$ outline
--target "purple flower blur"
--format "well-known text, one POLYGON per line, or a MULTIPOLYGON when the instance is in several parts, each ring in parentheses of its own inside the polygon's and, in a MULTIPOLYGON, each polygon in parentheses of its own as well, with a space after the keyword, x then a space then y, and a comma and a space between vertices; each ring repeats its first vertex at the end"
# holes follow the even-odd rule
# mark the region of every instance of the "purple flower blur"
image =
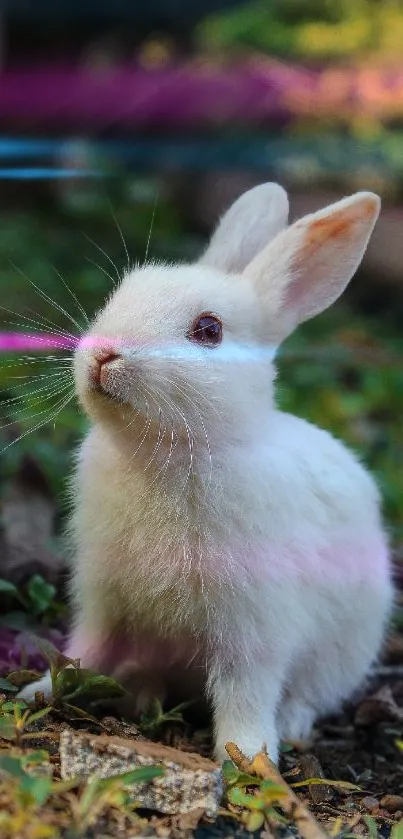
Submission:
MULTIPOLYGON (((5 677, 9 673, 22 667, 28 669, 36 670, 41 673, 47 668, 48 664, 45 658, 28 633, 4 627, 0 627, 0 675, 5 677)), ((41 635, 53 644, 58 650, 63 650, 65 642, 65 637, 63 633, 56 629, 50 629, 45 632, 41 630, 41 635)))

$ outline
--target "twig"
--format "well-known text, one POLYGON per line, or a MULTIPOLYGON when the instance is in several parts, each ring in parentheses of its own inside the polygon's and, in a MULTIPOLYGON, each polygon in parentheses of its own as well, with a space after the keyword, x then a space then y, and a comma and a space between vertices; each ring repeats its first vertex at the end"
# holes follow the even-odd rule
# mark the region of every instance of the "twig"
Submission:
POLYGON ((309 811, 285 781, 274 764, 270 759, 265 751, 261 751, 250 762, 233 741, 224 745, 230 758, 237 767, 243 772, 261 777, 283 787, 286 795, 282 796, 279 804, 284 811, 295 823, 303 839, 327 839, 327 834, 309 811))
POLYGON ((233 742, 229 742, 224 745, 229 756, 232 761, 237 767, 239 769, 246 774, 251 774, 251 762, 233 742))
MULTIPOLYGON (((309 753, 310 754, 301 755, 299 760, 302 776, 304 780, 311 778, 323 778, 325 777, 321 766, 318 760, 314 755, 309 753)), ((332 788, 325 783, 323 784, 311 784, 309 787, 309 794, 311 799, 314 803, 319 804, 333 800, 334 796, 332 788)))

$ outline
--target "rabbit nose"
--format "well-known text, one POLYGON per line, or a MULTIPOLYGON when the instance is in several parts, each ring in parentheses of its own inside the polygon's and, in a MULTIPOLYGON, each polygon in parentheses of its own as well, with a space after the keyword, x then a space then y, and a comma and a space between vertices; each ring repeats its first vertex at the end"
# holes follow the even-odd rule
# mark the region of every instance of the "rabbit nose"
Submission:
POLYGON ((103 382, 103 374, 110 363, 119 359, 120 355, 110 348, 108 349, 99 350, 94 354, 90 372, 90 377, 94 385, 102 388, 103 382))

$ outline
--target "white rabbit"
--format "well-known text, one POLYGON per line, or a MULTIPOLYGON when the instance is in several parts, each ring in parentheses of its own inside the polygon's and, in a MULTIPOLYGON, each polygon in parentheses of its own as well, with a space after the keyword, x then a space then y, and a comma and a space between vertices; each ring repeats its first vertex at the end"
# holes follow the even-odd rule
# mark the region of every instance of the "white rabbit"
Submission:
MULTIPOLYGON (((327 432, 276 409, 273 392, 275 350, 299 323, 323 311, 339 297, 360 263, 379 212, 380 201, 374 193, 359 193, 287 226, 288 201, 282 188, 268 183, 245 193, 223 218, 199 264, 167 267, 155 264, 129 271, 97 317, 75 355, 76 391, 93 424, 80 450, 72 492, 74 508, 70 527, 74 551, 72 586, 74 622, 68 654, 86 666, 114 673, 120 662, 131 658, 138 675, 138 706, 169 682, 194 691, 199 680, 213 707, 216 758, 225 758, 225 741, 234 740, 250 757, 266 743, 272 759, 277 760, 279 738, 305 740, 317 716, 337 710, 365 678, 380 649, 392 602, 388 541, 381 522, 379 496, 374 481, 355 456, 327 432)), ((50 692, 49 676, 22 691, 27 699, 38 689, 50 692)))

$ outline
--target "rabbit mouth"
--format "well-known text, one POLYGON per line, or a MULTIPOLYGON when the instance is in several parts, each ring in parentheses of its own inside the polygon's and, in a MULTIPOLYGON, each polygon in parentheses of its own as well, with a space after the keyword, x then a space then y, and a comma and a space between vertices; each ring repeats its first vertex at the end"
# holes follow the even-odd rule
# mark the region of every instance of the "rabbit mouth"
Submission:
POLYGON ((99 396, 104 399, 122 404, 129 402, 129 389, 126 379, 124 367, 124 359, 117 352, 109 350, 101 350, 96 353, 91 360, 88 372, 88 383, 90 393, 99 396))

